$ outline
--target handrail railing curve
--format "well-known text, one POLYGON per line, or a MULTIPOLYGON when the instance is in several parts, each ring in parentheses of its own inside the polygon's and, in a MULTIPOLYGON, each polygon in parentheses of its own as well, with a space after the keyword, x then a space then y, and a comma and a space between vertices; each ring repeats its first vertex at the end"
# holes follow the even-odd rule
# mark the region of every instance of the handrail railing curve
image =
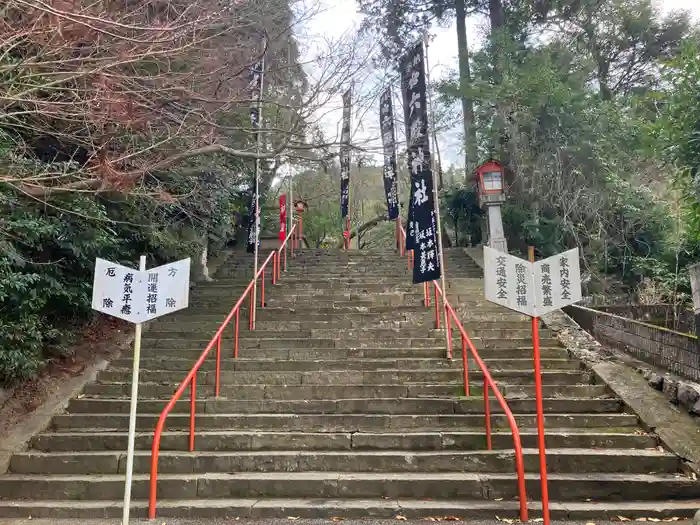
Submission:
MULTIPOLYGON (((528 515, 522 444, 516 420, 507 402, 501 393, 487 368, 449 301, 437 281, 433 281, 435 296, 435 327, 440 329, 439 298, 442 298, 442 302, 447 314, 446 319, 448 326, 447 336, 448 340, 448 355, 451 360, 453 353, 453 347, 451 322, 452 320, 460 333, 462 345, 463 376, 465 396, 469 397, 468 359, 467 348, 470 351, 474 360, 481 370, 484 382, 485 430, 488 451, 492 449, 489 390, 492 390, 496 399, 505 413, 512 434, 514 447, 520 520, 524 522, 528 520, 528 515)), ((430 295, 427 284, 424 288, 424 306, 430 306, 430 295)), ((400 226, 401 241, 405 244, 405 230, 400 226)), ((407 252, 409 269, 412 262, 411 252, 407 252)))
POLYGON ((220 384, 221 337, 233 318, 235 317, 234 358, 238 357, 238 341, 240 318, 240 310, 246 298, 250 295, 251 301, 258 301, 251 294, 253 283, 262 276, 261 295, 261 308, 265 307, 264 294, 265 267, 272 261, 272 283, 276 284, 281 275, 280 271, 282 251, 284 249, 284 268, 286 272, 287 252, 287 247, 291 245, 291 255, 294 255, 294 245, 288 241, 294 238, 296 228, 295 224, 280 247, 269 254, 232 309, 226 317, 190 371, 180 384, 161 413, 155 428, 152 445, 148 519, 155 519, 157 495, 158 463, 160 448, 160 443, 166 420, 177 402, 189 386, 191 390, 189 441, 189 451, 193 452, 195 441, 196 377, 199 370, 216 344, 216 360, 215 397, 219 396, 220 384))

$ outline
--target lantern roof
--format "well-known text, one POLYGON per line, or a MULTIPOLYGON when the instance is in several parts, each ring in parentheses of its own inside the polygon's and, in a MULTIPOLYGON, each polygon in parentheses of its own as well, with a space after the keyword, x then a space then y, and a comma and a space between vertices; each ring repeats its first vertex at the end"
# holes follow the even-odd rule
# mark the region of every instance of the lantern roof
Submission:
POLYGON ((476 173, 479 174, 487 172, 498 171, 503 171, 503 167, 501 163, 500 163, 494 159, 489 159, 489 160, 478 166, 475 170, 476 173))

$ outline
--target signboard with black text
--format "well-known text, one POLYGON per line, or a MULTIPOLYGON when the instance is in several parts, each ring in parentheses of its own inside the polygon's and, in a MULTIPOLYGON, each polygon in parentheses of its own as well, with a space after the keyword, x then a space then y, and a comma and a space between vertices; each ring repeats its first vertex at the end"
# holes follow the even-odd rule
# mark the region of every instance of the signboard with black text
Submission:
POLYGON ((428 133, 428 121, 425 66, 425 60, 422 42, 418 42, 401 60, 400 67, 402 80, 401 85, 403 98, 408 164, 410 175, 410 197, 406 249, 414 251, 413 283, 416 284, 440 279, 441 271, 437 234, 434 191, 428 133))
MULTIPOLYGON (((260 111, 260 101, 262 96, 264 60, 260 60, 251 67, 249 73, 249 89, 253 98, 256 102, 250 107, 250 119, 251 127, 254 131, 255 140, 259 140, 258 134, 261 126, 260 111)), ((260 227, 259 196, 257 190, 260 180, 255 180, 260 170, 256 167, 254 176, 251 199, 248 211, 248 221, 247 242, 246 251, 249 253, 255 253, 255 248, 256 240, 259 236, 260 227)))
POLYGON ((380 120, 382 137, 384 160, 383 169, 383 178, 385 194, 387 205, 388 218, 392 220, 397 218, 399 214, 398 195, 397 166, 394 121, 391 92, 390 88, 385 89, 380 98, 380 120))
POLYGON ((188 307, 190 276, 190 259, 185 259, 143 271, 130 268, 98 258, 95 263, 92 302, 93 309, 135 324, 141 323, 188 307))
POLYGON ((538 317, 581 300, 582 296, 578 248, 573 249, 534 263, 484 246, 484 267, 485 295, 487 300, 532 317, 538 317))
POLYGON ((349 192, 350 170, 351 163, 350 152, 351 110, 352 112, 352 88, 350 88, 342 95, 343 103, 343 114, 341 135, 340 156, 340 165, 341 185, 340 189, 341 197, 341 216, 344 218, 348 216, 349 202, 349 192))

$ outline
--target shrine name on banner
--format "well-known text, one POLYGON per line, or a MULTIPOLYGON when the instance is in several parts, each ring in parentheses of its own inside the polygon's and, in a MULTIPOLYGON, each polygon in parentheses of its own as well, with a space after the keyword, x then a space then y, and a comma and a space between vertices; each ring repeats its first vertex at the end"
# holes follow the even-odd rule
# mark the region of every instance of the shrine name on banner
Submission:
POLYGON ((410 175, 410 186, 409 219, 406 248, 414 251, 413 283, 416 284, 440 279, 441 273, 440 260, 438 248, 434 193, 428 134, 426 84, 424 51, 422 41, 416 44, 401 60, 400 67, 402 79, 401 83, 404 109, 406 134, 408 164, 410 175))
MULTIPOLYGON (((257 62, 250 68, 249 75, 249 89, 252 94, 252 98, 256 101, 250 109, 250 117, 251 127, 254 131, 254 137, 258 140, 258 135, 261 123, 260 120, 260 110, 259 103, 262 96, 264 60, 257 62)), ((259 236, 260 225, 259 202, 259 196, 257 190, 259 179, 259 171, 256 166, 253 182, 253 186, 251 199, 248 211, 248 221, 247 242, 246 251, 254 254, 255 250, 256 241, 259 236)))
POLYGON ((286 194, 282 194, 279 199, 280 217, 280 221, 279 240, 283 242, 286 238, 287 232, 287 219, 286 198, 286 194))
POLYGON ((387 206, 388 218, 392 220, 397 218, 399 214, 397 180, 397 168, 395 136, 393 110, 390 87, 385 89, 380 98, 380 119, 382 138, 384 159, 383 170, 384 175, 383 178, 387 206))
POLYGON ((488 247, 484 247, 484 266, 485 294, 487 300, 532 317, 538 317, 579 301, 582 297, 578 248, 533 263, 488 247))
POLYGON ((350 139, 352 100, 352 88, 350 88, 342 95, 343 103, 343 113, 340 152, 340 166, 341 184, 340 188, 341 206, 341 216, 344 218, 348 216, 349 202, 349 191, 350 169, 351 164, 350 155, 350 139))

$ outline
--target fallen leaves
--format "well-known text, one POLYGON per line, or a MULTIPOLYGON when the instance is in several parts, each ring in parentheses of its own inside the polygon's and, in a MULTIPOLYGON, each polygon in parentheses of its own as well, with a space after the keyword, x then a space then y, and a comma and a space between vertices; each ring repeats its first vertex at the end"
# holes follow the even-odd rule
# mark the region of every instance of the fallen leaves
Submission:
POLYGON ((406 517, 401 515, 397 515, 395 518, 396 520, 403 521, 407 521, 407 519, 406 517))
POLYGON ((431 517, 425 517, 424 520, 425 521, 439 522, 444 521, 462 521, 462 518, 454 516, 435 517, 429 516, 431 517))
POLYGON ((300 519, 300 517, 296 516, 289 516, 288 515, 287 520, 295 521, 300 519))
MULTIPOLYGON (((671 517, 660 519, 662 518, 650 517, 638 517, 633 520, 629 518, 622 516, 617 516, 615 521, 622 521, 627 522, 631 521, 642 522, 650 522, 657 523, 664 522, 666 523, 679 521, 682 519, 678 517, 671 517)), ((591 523, 585 525, 596 525, 591 523)))
POLYGON ((331 516, 330 520, 336 522, 344 521, 345 519, 344 517, 336 516, 332 517, 331 516))

